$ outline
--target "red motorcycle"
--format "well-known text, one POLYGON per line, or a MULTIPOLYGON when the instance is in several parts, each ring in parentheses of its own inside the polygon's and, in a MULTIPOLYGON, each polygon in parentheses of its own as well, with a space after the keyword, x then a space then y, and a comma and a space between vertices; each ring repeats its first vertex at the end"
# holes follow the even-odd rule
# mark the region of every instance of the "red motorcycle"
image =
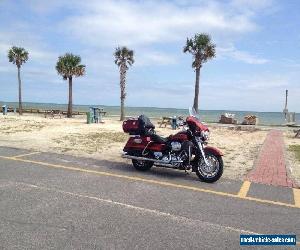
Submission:
POLYGON ((130 119, 123 122, 123 130, 125 133, 129 133, 130 137, 123 150, 124 152, 122 156, 124 158, 132 159, 133 166, 138 170, 143 171, 149 170, 154 165, 159 167, 163 167, 195 172, 201 181, 211 183, 216 181, 222 176, 223 170, 223 166, 222 153, 217 149, 212 147, 206 146, 209 135, 209 131, 208 127, 201 123, 194 113, 187 117, 182 131, 179 132, 166 138, 160 136, 155 133, 155 127, 147 117, 143 115, 139 116, 138 119, 130 119))

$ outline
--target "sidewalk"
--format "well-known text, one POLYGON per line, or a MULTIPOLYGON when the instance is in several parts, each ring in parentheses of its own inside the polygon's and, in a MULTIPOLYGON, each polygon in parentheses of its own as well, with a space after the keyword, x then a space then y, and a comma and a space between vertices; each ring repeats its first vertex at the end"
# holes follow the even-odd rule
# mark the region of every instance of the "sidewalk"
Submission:
POLYGON ((289 177, 288 177, 286 168, 285 155, 284 143, 282 131, 275 130, 271 130, 267 135, 258 157, 257 161, 254 168, 246 177, 246 179, 252 182, 265 184, 278 186, 291 187, 295 187, 295 185, 289 177))

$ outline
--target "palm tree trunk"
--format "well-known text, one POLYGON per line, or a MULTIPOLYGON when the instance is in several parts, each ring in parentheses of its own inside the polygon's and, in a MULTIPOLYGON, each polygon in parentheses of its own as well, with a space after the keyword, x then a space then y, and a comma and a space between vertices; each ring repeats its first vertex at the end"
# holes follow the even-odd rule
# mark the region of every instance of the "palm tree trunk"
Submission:
POLYGON ((123 121, 125 118, 124 103, 125 99, 124 101, 124 97, 123 100, 121 97, 121 110, 120 121, 123 121))
POLYGON ((19 96, 19 115, 22 115, 22 87, 21 83, 20 70, 20 66, 17 66, 18 72, 18 80, 19 96))
POLYGON ((126 83, 126 66, 125 64, 121 64, 120 69, 120 81, 121 97, 120 95, 121 102, 120 113, 121 111, 120 117, 120 121, 123 121, 125 118, 125 109, 124 104, 126 95, 125 91, 126 83))
POLYGON ((72 77, 69 77, 69 95, 68 108, 67 117, 70 118, 72 117, 72 77))
POLYGON ((196 74, 195 87, 194 102, 193 107, 196 111, 197 113, 199 109, 198 106, 199 92, 199 88, 200 72, 200 68, 196 68, 196 74))

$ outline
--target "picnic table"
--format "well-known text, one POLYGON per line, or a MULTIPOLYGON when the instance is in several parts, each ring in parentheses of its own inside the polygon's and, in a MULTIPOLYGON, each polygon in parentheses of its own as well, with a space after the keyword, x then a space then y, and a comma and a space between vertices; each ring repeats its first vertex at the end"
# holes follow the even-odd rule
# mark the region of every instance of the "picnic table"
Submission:
POLYGON ((171 125, 171 121, 173 119, 170 117, 162 117, 162 120, 158 122, 159 126, 160 129, 164 124, 165 129, 167 125, 171 125))
POLYGON ((177 117, 175 116, 173 117, 162 117, 162 120, 158 122, 159 126, 160 129, 164 124, 165 129, 167 125, 169 125, 174 129, 178 128, 183 125, 184 121, 182 116, 177 117))
POLYGON ((62 111, 60 110, 45 110, 44 112, 45 118, 49 115, 52 116, 53 119, 55 116, 59 116, 61 119, 62 111))
POLYGON ((235 118, 235 114, 225 113, 226 114, 222 114, 219 120, 219 123, 226 124, 237 124, 237 120, 235 118))

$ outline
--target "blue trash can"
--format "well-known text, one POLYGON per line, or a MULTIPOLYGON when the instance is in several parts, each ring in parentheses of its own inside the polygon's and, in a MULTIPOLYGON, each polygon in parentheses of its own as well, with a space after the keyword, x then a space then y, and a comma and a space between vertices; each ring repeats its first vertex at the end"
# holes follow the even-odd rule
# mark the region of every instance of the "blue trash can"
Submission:
POLYGON ((100 109, 96 107, 90 107, 90 111, 92 115, 93 119, 93 123, 97 123, 101 122, 100 113, 100 109))
POLYGON ((94 107, 90 107, 91 122, 91 123, 95 123, 96 121, 96 108, 94 107))
POLYGON ((176 130, 177 128, 177 119, 175 115, 171 120, 171 126, 173 130, 176 130))
POLYGON ((2 111, 3 115, 7 115, 7 105, 3 105, 2 107, 2 111))

